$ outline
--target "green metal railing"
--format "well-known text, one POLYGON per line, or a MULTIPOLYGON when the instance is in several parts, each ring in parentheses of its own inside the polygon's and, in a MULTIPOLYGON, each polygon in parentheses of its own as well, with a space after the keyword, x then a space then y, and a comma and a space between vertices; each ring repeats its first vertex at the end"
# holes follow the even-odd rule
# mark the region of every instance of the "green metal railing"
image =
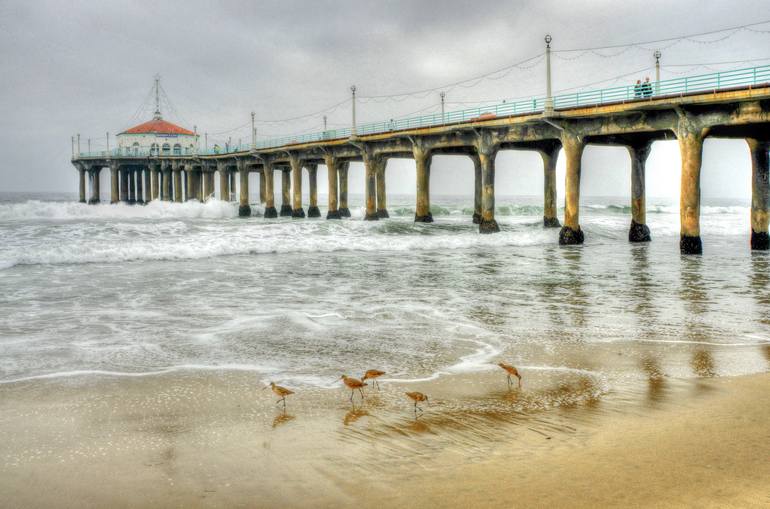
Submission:
MULTIPOLYGON (((654 98, 681 96, 689 94, 770 84, 770 65, 693 76, 683 77, 649 83, 649 87, 640 87, 636 84, 593 90, 581 91, 553 96, 553 105, 555 110, 619 103, 648 101, 654 98)), ((356 132, 359 136, 411 129, 487 120, 493 118, 538 113, 544 110, 546 98, 541 96, 523 100, 448 112, 364 124, 357 127, 356 132)), ((328 140, 350 138, 351 128, 344 128, 294 136, 281 137, 257 142, 255 146, 247 145, 233 145, 217 148, 198 150, 196 155, 210 155, 234 153, 328 140)), ((146 158, 156 156, 147 150, 132 151, 126 156, 117 149, 108 151, 81 153, 79 157, 102 157, 113 156, 146 158)), ((162 152, 162 156, 173 156, 162 152)))

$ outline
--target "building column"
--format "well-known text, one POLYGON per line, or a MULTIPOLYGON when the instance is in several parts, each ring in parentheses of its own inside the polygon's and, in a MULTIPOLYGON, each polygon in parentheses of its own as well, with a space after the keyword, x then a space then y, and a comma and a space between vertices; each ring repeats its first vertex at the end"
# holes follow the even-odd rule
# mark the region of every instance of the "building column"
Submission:
POLYGON ((292 218, 305 218, 305 213, 302 207, 302 170, 303 166, 301 161, 298 156, 294 155, 290 156, 290 161, 292 176, 292 218))
POLYGON ((473 224, 481 224, 482 200, 482 175, 481 162, 478 154, 474 153, 470 155, 470 157, 474 166, 474 176, 475 180, 474 185, 474 203, 473 224))
POLYGON ((482 200, 481 221, 479 224, 479 232, 483 234, 494 233, 501 231, 495 219, 495 161, 499 146, 487 139, 483 132, 479 137, 477 149, 481 166, 482 180, 482 200))
POLYGON ((110 184, 111 192, 110 203, 113 204, 118 203, 120 199, 119 190, 119 166, 115 163, 110 164, 110 184))
POLYGON ((362 153, 365 170, 365 212, 364 221, 380 220, 377 214, 376 201, 376 174, 381 156, 373 153, 364 148, 362 153))
POLYGON ((162 169, 161 177, 162 179, 162 201, 171 201, 171 168, 167 163, 162 169))
POLYGON ((566 160, 565 195, 565 204, 564 225, 559 234, 559 245, 569 245, 584 244, 584 234, 580 227, 579 218, 580 185, 582 156, 585 145, 583 138, 567 131, 562 131, 562 144, 566 160))
POLYGON ((282 202, 280 212, 280 216, 284 217, 286 216, 290 217, 292 215, 291 196, 291 178, 290 171, 285 169, 281 169, 282 179, 282 202))
POLYGON ((338 163, 337 170, 339 181, 339 213, 340 217, 351 217, 351 215, 348 204, 348 179, 349 161, 343 161, 338 163))
POLYGON ((264 188, 265 205, 264 218, 276 218, 278 215, 275 205, 274 198, 274 170, 273 163, 266 159, 264 159, 263 168, 261 174, 264 178, 264 185, 262 185, 262 179, 260 179, 260 193, 264 188))
POLYGON ((204 166, 201 173, 201 202, 207 202, 210 196, 212 187, 210 183, 210 173, 206 171, 204 166))
POLYGON ((320 211, 318 207, 317 198, 317 164, 307 164, 309 179, 309 200, 308 217, 312 218, 321 217, 320 211))
POLYGON ((646 224, 646 216, 645 165, 651 149, 651 140, 637 145, 627 147, 631 160, 631 199, 632 219, 628 237, 630 242, 649 242, 651 238, 649 227, 646 224))
POLYGON ((264 166, 263 164, 263 169, 259 173, 259 194, 260 204, 266 203, 266 179, 264 166))
POLYGON ((185 176, 186 180, 185 184, 185 201, 192 201, 195 197, 194 186, 193 171, 193 167, 190 165, 186 165, 185 170, 185 176))
POLYGON ((680 234, 680 253, 685 254, 702 254, 702 244, 699 225, 700 203, 700 176, 702 160, 703 130, 692 128, 679 129, 677 134, 681 157, 680 220, 681 225, 680 234))
POLYGON ((151 181, 150 166, 143 166, 144 182, 144 202, 145 204, 149 203, 152 199, 151 192, 151 181))
POLYGON ((128 171, 129 177, 129 198, 128 202, 132 205, 136 203, 136 192, 135 175, 135 171, 133 167, 128 171))
POLYGON ((230 171, 229 174, 230 181, 229 182, 228 191, 229 201, 234 201, 234 197, 236 192, 236 176, 234 171, 230 171))
POLYGON ((341 217, 338 208, 338 162, 337 158, 330 154, 326 154, 324 158, 327 169, 328 185, 328 206, 326 219, 340 219, 341 217))
POLYGON ((383 157, 379 161, 376 173, 376 186, 377 208, 377 214, 379 218, 390 218, 387 209, 387 201, 386 188, 385 175, 387 163, 387 158, 383 157))
POLYGON ((554 143, 552 146, 539 151, 543 161, 544 175, 544 206, 543 225, 547 228, 561 226, 557 216, 557 208, 556 203, 557 199, 556 182, 556 165, 559 151, 561 147, 559 143, 554 143))
POLYGON ((135 200, 137 204, 144 204, 143 195, 143 180, 142 169, 140 168, 135 171, 136 179, 136 196, 135 200))
POLYGON ((769 165, 770 141, 759 141, 755 139, 747 139, 751 154, 752 166, 752 195, 751 218, 751 250, 770 250, 770 237, 768 233, 768 225, 769 221, 768 210, 770 202, 769 165))
POLYGON ((229 197, 229 178, 226 167, 224 163, 217 163, 217 171, 219 172, 220 188, 220 200, 224 201, 228 201, 229 197))
POLYGON ((173 170, 174 178, 174 201, 180 204, 183 200, 182 170, 178 164, 173 170))
POLYGON ((251 209, 249 203, 249 170, 244 160, 237 160, 237 165, 240 179, 239 200, 239 217, 251 217, 251 209))
POLYGON ((416 203, 415 222, 432 223, 433 219, 430 209, 430 195, 429 191, 430 181, 430 170, 432 159, 431 152, 419 143, 415 143, 412 150, 414 159, 416 164, 416 203))
POLYGON ((78 167, 79 179, 79 203, 86 203, 86 170, 81 166, 78 167))

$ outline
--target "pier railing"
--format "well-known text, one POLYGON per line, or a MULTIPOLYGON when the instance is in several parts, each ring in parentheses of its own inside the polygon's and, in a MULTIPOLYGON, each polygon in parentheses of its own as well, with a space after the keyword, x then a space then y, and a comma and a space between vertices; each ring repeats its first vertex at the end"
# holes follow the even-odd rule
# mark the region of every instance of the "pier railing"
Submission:
MULTIPOLYGON (((770 65, 761 66, 665 80, 643 84, 632 84, 601 89, 571 92, 553 97, 553 107, 557 110, 621 103, 650 101, 648 100, 736 88, 770 84, 770 65)), ((410 129, 489 120, 494 118, 543 112, 547 98, 540 96, 521 100, 440 113, 363 124, 356 127, 356 135, 370 135, 410 129)), ((260 141, 253 145, 232 145, 189 152, 181 155, 211 155, 248 152, 254 150, 337 139, 350 138, 351 128, 345 128, 293 136, 288 136, 260 141)), ((127 155, 118 149, 107 151, 80 153, 78 157, 134 157, 143 158, 159 156, 173 157, 178 154, 164 153, 152 153, 148 150, 132 150, 127 155)))

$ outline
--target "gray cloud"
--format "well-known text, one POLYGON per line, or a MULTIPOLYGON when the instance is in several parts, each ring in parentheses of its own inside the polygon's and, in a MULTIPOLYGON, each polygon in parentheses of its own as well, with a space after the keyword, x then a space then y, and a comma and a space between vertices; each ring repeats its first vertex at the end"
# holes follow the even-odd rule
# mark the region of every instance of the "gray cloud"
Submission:
MULTIPOLYGON (((649 1, 537 1, 509 2, 477 1, 285 2, 118 2, 6 1, 0 4, 0 139, 4 157, 0 167, 0 191, 76 190, 76 176, 69 162, 71 135, 78 132, 100 144, 108 131, 113 134, 127 127, 151 86, 153 74, 158 73, 179 114, 165 113, 170 119, 208 133, 222 132, 247 123, 252 109, 260 120, 290 117, 322 109, 347 98, 349 84, 355 83, 363 97, 434 87, 490 71, 543 52, 543 34, 552 33, 555 49, 625 43, 716 29, 756 21, 766 10, 766 1, 712 2, 685 0, 673 4, 649 1)), ((553 59, 556 90, 622 74, 653 65, 650 52, 630 50, 621 56, 603 58, 592 53, 573 61, 553 59)), ((718 44, 680 43, 664 51, 664 63, 684 63, 767 57, 767 36, 743 32, 718 44)), ((747 197, 748 179, 736 178, 734 170, 749 164, 741 142, 709 142, 703 192, 747 197)), ((467 88, 457 87, 448 91, 449 103, 543 94, 543 65, 467 88)), ((628 163, 622 151, 589 148, 584 189, 586 194, 628 194, 628 163)), ((507 192, 540 191, 538 162, 525 154, 503 154, 499 168, 501 187, 507 192)), ((398 102, 362 101, 358 108, 361 121, 383 120, 438 105, 437 93, 398 102)), ((434 192, 470 194, 469 163, 459 158, 441 158, 433 183, 434 192)), ((651 190, 672 188, 678 174, 676 150, 664 145, 651 163, 651 190)), ((413 163, 397 160, 390 164, 389 189, 394 192, 414 192, 413 163)), ((258 124, 261 135, 285 134, 321 127, 321 116, 286 124, 258 124)), ((349 124, 348 106, 328 114, 331 125, 349 124)), ((219 136, 249 139, 248 127, 219 136)))

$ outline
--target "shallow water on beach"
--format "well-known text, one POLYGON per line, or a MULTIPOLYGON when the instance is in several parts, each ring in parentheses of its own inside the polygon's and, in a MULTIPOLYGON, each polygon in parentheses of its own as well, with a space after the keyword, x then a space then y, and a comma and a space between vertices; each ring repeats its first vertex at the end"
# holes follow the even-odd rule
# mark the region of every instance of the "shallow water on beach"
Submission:
POLYGON ((471 221, 471 198, 433 197, 435 224, 413 224, 413 197, 390 196, 391 220, 361 222, 360 197, 352 197, 353 220, 237 219, 237 205, 220 202, 136 206, 84 205, 42 197, 4 196, 0 203, 0 383, 51 377, 66 382, 92 376, 135 376, 198 370, 254 372, 255 383, 271 380, 295 388, 332 388, 340 374, 358 375, 372 366, 387 371, 386 380, 418 381, 497 369, 492 363, 503 359, 520 367, 529 379, 551 374, 578 375, 591 383, 558 396, 566 401, 593 398, 656 377, 726 376, 767 371, 770 363, 770 256, 748 250, 748 208, 740 202, 705 203, 702 210, 703 256, 681 257, 678 251, 678 210, 676 204, 648 199, 648 220, 654 242, 635 246, 626 241, 630 212, 620 198, 584 198, 580 212, 587 243, 579 247, 558 247, 558 229, 543 229, 538 197, 498 197, 499 235, 480 236, 471 221))

